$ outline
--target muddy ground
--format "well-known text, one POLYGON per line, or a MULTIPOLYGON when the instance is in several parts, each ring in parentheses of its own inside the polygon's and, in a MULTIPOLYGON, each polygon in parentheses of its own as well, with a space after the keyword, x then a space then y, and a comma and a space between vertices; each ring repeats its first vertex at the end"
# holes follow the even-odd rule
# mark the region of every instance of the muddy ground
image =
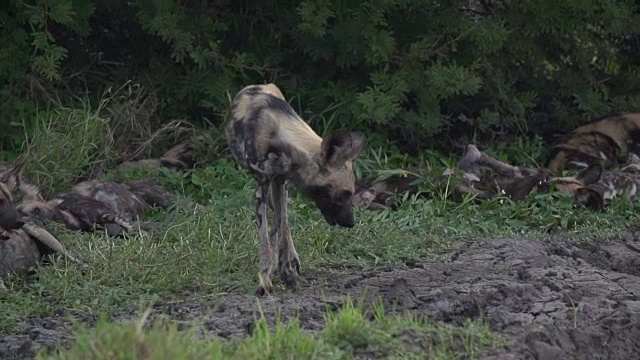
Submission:
MULTIPOLYGON (((371 270, 355 270, 350 274, 306 273, 306 281, 294 292, 283 291, 280 287, 275 297, 263 299, 264 312, 271 321, 278 306, 281 310, 283 319, 296 314, 306 330, 322 330, 324 312, 327 305, 338 309, 345 294, 360 300, 366 291, 366 300, 382 297, 390 307, 396 302, 416 313, 444 322, 457 324, 466 318, 485 318, 493 330, 508 337, 511 343, 504 349, 491 350, 483 359, 637 359, 640 355, 640 233, 629 233, 622 238, 595 245, 581 245, 564 242, 543 242, 512 239, 496 239, 489 242, 467 242, 451 255, 451 261, 424 261, 398 268, 386 268, 371 270)), ((155 306, 154 317, 161 316, 186 323, 194 321, 204 322, 202 334, 227 339, 251 333, 257 312, 256 297, 244 294, 227 294, 216 300, 189 300, 155 306)), ((69 324, 61 314, 52 317, 28 319, 21 324, 22 334, 0 339, 0 358, 32 358, 37 347, 53 348, 59 340, 68 345, 74 338, 69 324)), ((136 314, 126 313, 116 318, 133 318, 136 314)))

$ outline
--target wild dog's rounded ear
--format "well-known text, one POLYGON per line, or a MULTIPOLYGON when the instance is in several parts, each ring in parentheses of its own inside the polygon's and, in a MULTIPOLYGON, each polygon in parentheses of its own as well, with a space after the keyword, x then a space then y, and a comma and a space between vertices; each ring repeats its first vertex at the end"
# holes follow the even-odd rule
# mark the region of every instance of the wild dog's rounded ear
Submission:
POLYGON ((598 211, 604 209, 604 199, 602 195, 596 191, 592 189, 586 188, 580 188, 575 191, 574 197, 575 203, 585 207, 590 210, 594 211, 598 211))
POLYGON ((21 163, 17 163, 12 166, 8 168, 4 171, 0 173, 0 182, 4 183, 11 192, 17 191, 22 176, 23 168, 22 170, 23 164, 21 163))
POLYGON ((584 186, 590 185, 595 183, 599 180, 602 175, 603 171, 603 167, 598 164, 593 164, 586 169, 579 172, 576 176, 576 180, 580 181, 584 186))
POLYGON ((350 132, 344 129, 339 129, 329 134, 323 139, 321 147, 321 155, 325 162, 332 165, 336 165, 357 158, 365 146, 366 140, 363 134, 359 132, 350 132))

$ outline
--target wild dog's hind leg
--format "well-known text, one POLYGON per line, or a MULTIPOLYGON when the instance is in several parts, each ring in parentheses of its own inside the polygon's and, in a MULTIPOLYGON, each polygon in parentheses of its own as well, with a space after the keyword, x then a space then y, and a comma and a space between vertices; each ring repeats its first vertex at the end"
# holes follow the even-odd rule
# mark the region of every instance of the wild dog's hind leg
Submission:
POLYGON ((272 293, 273 289, 271 278, 274 266, 274 254, 275 250, 272 246, 269 238, 268 227, 268 218, 267 214, 268 208, 269 182, 268 178, 258 179, 258 184, 256 194, 256 224, 258 229, 261 251, 260 258, 259 285, 256 294, 260 296, 264 295, 268 295, 272 293))
POLYGON ((107 214, 104 214, 100 216, 99 222, 102 224, 112 223, 117 225, 123 228, 128 232, 126 233, 133 233, 135 230, 134 226, 130 223, 119 216, 115 214, 109 214, 111 213, 107 214))
POLYGON ((475 145, 471 144, 467 146, 465 154, 458 164, 458 167, 462 170, 466 172, 470 171, 471 169, 475 170, 475 166, 485 166, 490 168, 494 171, 503 176, 510 177, 522 177, 523 169, 503 162, 496 159, 479 150, 475 145))
POLYGON ((287 204, 288 194, 288 183, 284 180, 273 181, 271 188, 273 198, 275 223, 278 229, 280 242, 278 250, 279 256, 279 267, 280 277, 287 287, 295 287, 297 280, 297 276, 300 272, 300 263, 299 256, 295 249, 292 238, 290 226, 288 220, 287 204))

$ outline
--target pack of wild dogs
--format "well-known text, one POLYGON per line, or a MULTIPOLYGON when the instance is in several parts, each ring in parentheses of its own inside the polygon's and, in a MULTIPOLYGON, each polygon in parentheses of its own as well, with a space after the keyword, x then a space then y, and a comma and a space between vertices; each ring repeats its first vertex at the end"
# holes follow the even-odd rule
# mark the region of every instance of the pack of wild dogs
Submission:
MULTIPOLYGON (((305 197, 313 202, 329 225, 349 228, 355 226, 354 208, 373 210, 398 209, 389 199, 400 193, 429 196, 420 185, 423 175, 420 170, 408 169, 404 173, 385 177, 355 179, 353 165, 366 146, 366 139, 362 132, 338 129, 321 137, 296 113, 275 84, 247 85, 236 94, 227 115, 226 136, 231 157, 256 180, 255 216, 260 248, 257 295, 273 294, 272 276, 276 269, 283 284, 294 289, 301 269, 301 261, 295 247, 288 218, 287 203, 290 182, 305 197), (269 224, 269 209, 272 213, 271 230, 269 224)), ((622 195, 633 201, 640 182, 640 112, 605 116, 578 128, 558 139, 553 146, 547 168, 526 168, 502 162, 472 145, 467 146, 456 167, 437 175, 431 186, 449 188, 455 200, 468 196, 479 200, 500 197, 521 201, 533 194, 552 190, 573 197, 575 204, 596 211, 603 209, 612 198, 622 195), (565 168, 574 170, 572 176, 562 175, 565 168)), ((175 195, 151 180, 128 182, 93 180, 82 182, 68 190, 45 199, 37 187, 22 177, 19 167, 11 164, 0 165, 0 288, 5 288, 1 279, 27 270, 41 262, 47 254, 58 253, 80 266, 86 266, 66 249, 46 225, 47 221, 58 221, 73 230, 90 231, 99 228, 111 236, 139 233, 156 225, 138 220, 149 207, 171 208, 175 202, 175 195)), ((179 144, 167 152, 162 158, 123 163, 117 168, 123 170, 139 166, 151 168, 168 167, 181 171, 193 169, 194 161, 189 144, 179 144)))

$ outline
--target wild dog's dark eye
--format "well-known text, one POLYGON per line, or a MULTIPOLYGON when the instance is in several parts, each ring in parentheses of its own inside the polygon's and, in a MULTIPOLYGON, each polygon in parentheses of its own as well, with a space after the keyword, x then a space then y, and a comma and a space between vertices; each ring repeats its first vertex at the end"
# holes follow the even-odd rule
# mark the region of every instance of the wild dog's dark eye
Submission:
POLYGON ((37 208, 37 206, 34 210, 34 214, 39 214, 40 212, 40 208, 37 208))

